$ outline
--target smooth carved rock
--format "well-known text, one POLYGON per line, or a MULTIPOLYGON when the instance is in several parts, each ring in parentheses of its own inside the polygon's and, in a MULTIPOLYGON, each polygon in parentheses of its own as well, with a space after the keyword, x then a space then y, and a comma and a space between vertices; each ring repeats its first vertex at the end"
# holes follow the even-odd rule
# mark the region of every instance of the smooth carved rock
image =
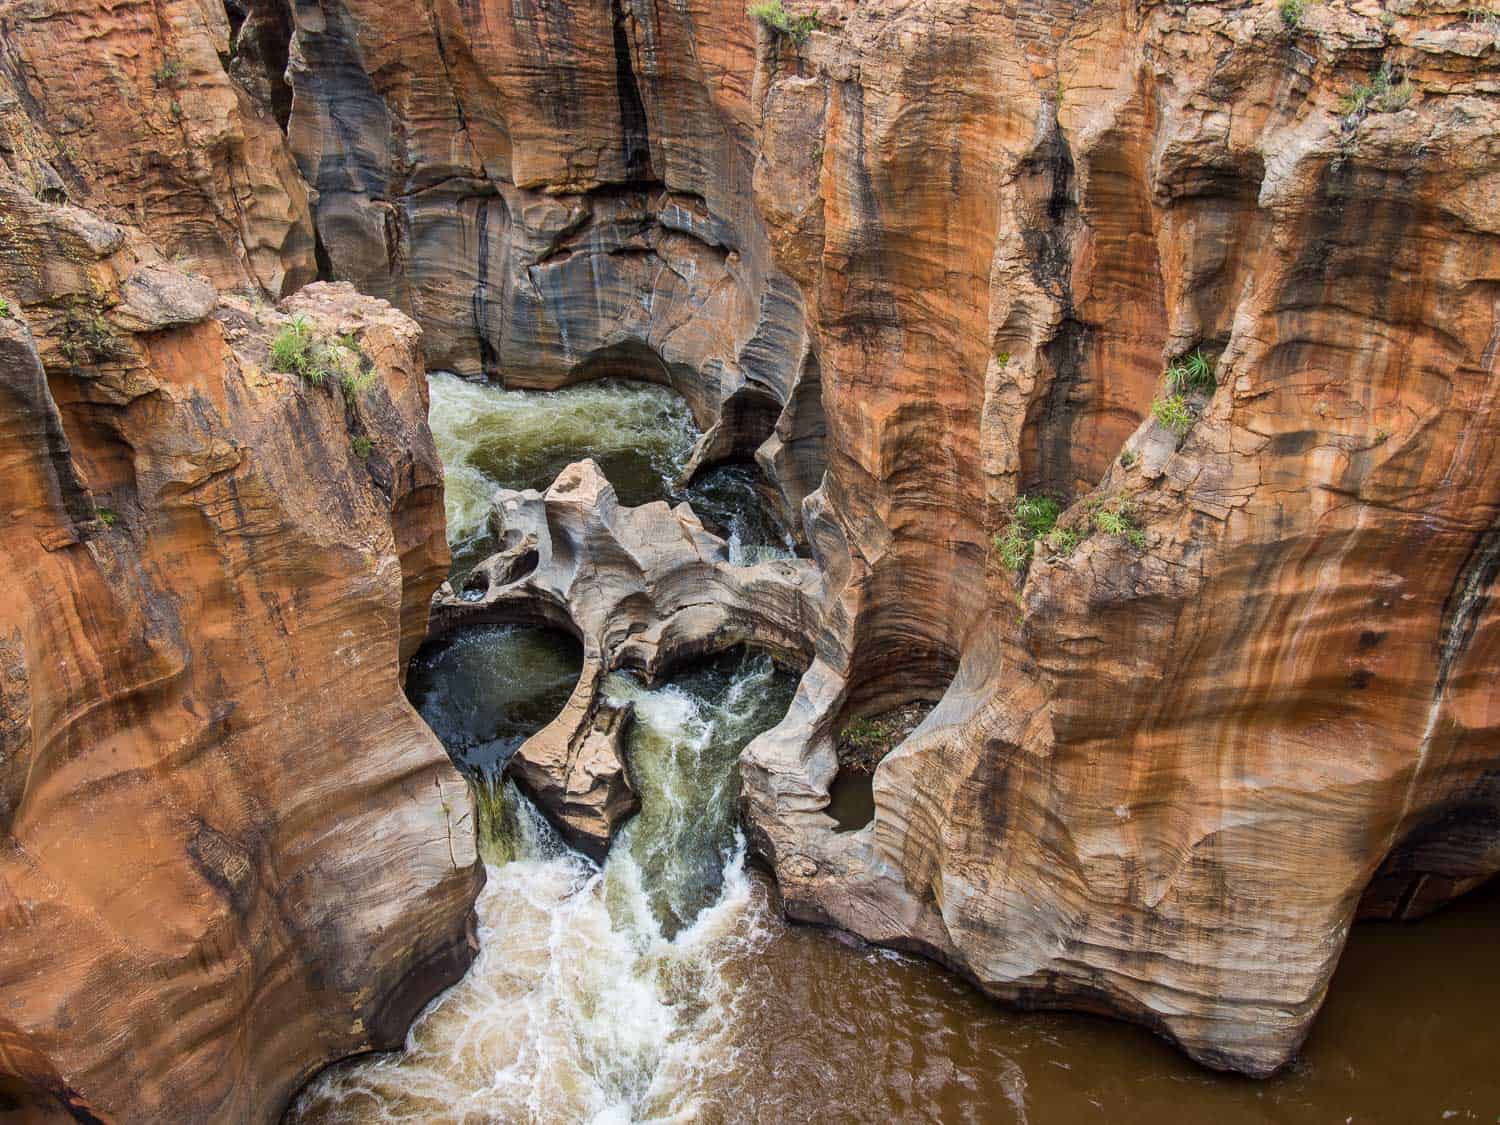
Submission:
POLYGON ((1495 872, 1500 829, 1494 665, 1496 457, 1497 94, 1493 37, 1451 14, 1311 4, 1295 30, 1270 6, 818 4, 821 27, 800 44, 756 24, 737 3, 578 5, 524 10, 487 2, 432 11, 349 0, 298 11, 292 146, 323 197, 325 239, 339 268, 404 302, 429 326, 433 360, 546 387, 601 369, 655 373, 710 409, 738 394, 737 420, 700 449, 756 451, 800 522, 826 583, 809 635, 816 654, 786 722, 748 749, 744 809, 783 886, 789 911, 939 955, 998 997, 1109 1012, 1153 1026, 1211 1065, 1263 1073, 1288 1060, 1307 1031, 1358 912, 1414 917, 1495 872), (924 726, 877 772, 874 826, 835 840, 822 816, 841 722, 913 699, 941 700, 924 726), (1041 491, 1071 504, 1062 524, 1089 536, 1069 554, 1043 551, 1021 584, 997 565, 990 545, 1019 494, 1041 491), (1149 420, 1167 362, 1200 346, 1216 358, 1219 389, 1183 439, 1149 420), (1128 501, 1147 547, 1092 531, 1090 503, 1128 501), (1352 113, 1344 99, 1384 61, 1394 70, 1397 95, 1352 113))
POLYGON ((517 750, 510 771, 574 841, 596 857, 604 854, 614 831, 639 806, 630 790, 623 735, 630 714, 601 695, 604 677, 611 670, 630 667, 652 680, 687 659, 746 644, 765 649, 781 661, 800 666, 810 658, 811 613, 818 594, 818 572, 804 560, 771 561, 744 568, 730 564, 728 543, 706 531, 686 503, 673 508, 662 502, 624 509, 595 463, 587 459, 563 469, 544 496, 534 490, 497 492, 490 520, 503 549, 475 569, 462 594, 445 587, 434 600, 432 630, 437 635, 477 622, 536 622, 570 630, 582 641, 585 667, 561 715, 517 750))
POLYGON ((1306 1034, 1357 914, 1416 916, 1493 874, 1500 860, 1495 616, 1495 491, 1498 213, 1476 202, 1500 184, 1493 51, 1478 63, 1470 30, 1445 15, 1405 13, 1383 28, 1376 13, 1320 4, 1294 34, 1268 8, 1094 9, 859 5, 787 60, 784 40, 762 57, 757 84, 766 118, 757 195, 779 255, 814 311, 830 471, 805 511, 809 539, 829 581, 817 655, 786 722, 746 749, 745 812, 776 867, 789 912, 941 957, 999 997, 1119 1014, 1157 1029, 1207 1064, 1262 1074, 1288 1061, 1306 1034), (875 774, 876 820, 863 832, 833 837, 816 811, 834 770, 831 739, 847 714, 878 711, 911 695, 941 698, 936 711, 875 774), (1073 551, 1041 550, 1022 583, 1000 568, 989 546, 1019 492, 1073 500, 1061 523, 1086 535, 1073 551), (1185 438, 1150 420, 1167 361, 1200 346, 1217 358, 1218 390, 1185 438), (1341 99, 1383 59, 1412 82, 1408 101, 1351 115, 1341 99), (1089 505, 1128 501, 1147 545, 1094 530, 1089 505))
POLYGON ((313 1070, 350 1052, 397 1047, 422 1004, 460 975, 475 952, 472 905, 480 883, 468 790, 401 692, 401 671, 425 632, 430 596, 446 569, 440 466, 428 431, 417 327, 405 316, 344 286, 312 286, 290 302, 321 333, 353 333, 376 378, 356 400, 267 369, 266 351, 285 314, 229 297, 172 270, 139 235, 75 209, 44 204, 0 170, 0 293, 8 310, 0 325, 0 797, 0 1085, 10 1109, 24 1116, 68 1112, 82 1120, 272 1121, 313 1070))
MULTIPOLYGON (((744 812, 795 913, 942 957, 998 997, 1108 1012, 1155 1027, 1207 1064, 1262 1073, 1288 1060, 1308 1030, 1357 914, 1414 917, 1491 875, 1500 861, 1496 664, 1496 285, 1500 247, 1496 42, 1456 12, 1310 5, 1294 30, 1269 5, 819 4, 821 28, 800 44, 748 20, 740 2, 401 6, 357 0, 297 5, 288 43, 284 8, 249 0, 253 99, 220 80, 221 16, 185 2, 134 10, 0 0, 0 158, 37 200, 81 202, 149 229, 219 284, 253 275, 274 291, 311 274, 311 237, 275 126, 249 128, 243 104, 289 113, 287 145, 317 192, 317 223, 334 271, 419 317, 430 362, 546 387, 610 371, 655 377, 684 391, 707 430, 699 459, 752 453, 773 474, 825 577, 806 623, 813 658, 787 720, 746 751, 744 812), (876 772, 873 826, 834 837, 823 814, 840 723, 915 698, 940 700, 924 725, 876 772), (1063 527, 1089 533, 1073 551, 1042 550, 1021 582, 997 566, 990 546, 1018 494, 1046 491, 1070 503, 1063 527), (1167 361, 1200 346, 1215 357, 1219 387, 1182 438, 1148 420, 1167 361), (1090 503, 1128 500, 1146 547, 1092 530, 1090 503), (1394 95, 1352 112, 1344 99, 1385 62, 1397 79, 1394 95), (191 98, 154 81, 179 36, 191 98)), ((38 217, 9 203, 0 267, 56 386, 125 402, 155 363, 156 341, 92 332, 55 294, 91 300, 75 260, 97 261, 119 229, 79 213, 38 217)), ((120 488, 117 444, 70 484, 54 428, 32 407, 26 433, 69 514, 82 488, 120 488)), ((41 529, 36 542, 65 554, 87 512, 41 529)), ((215 448, 186 458, 207 480, 244 451, 215 448)), ((30 699, 35 672, 11 671, 3 699, 30 699)), ((25 670, 20 641, 0 636, 0 667, 25 670)))
POLYGON ((428 366, 493 377, 511 386, 551 388, 613 372, 670 384, 686 396, 705 435, 699 461, 761 455, 770 462, 797 461, 797 470, 778 475, 789 523, 822 472, 820 425, 804 416, 814 405, 794 393, 808 366, 807 326, 798 289, 778 266, 755 208, 751 108, 745 87, 753 72, 754 28, 740 7, 726 3, 682 9, 634 0, 522 11, 494 0, 422 10, 368 0, 296 6, 288 72, 295 97, 287 135, 306 178, 317 189, 317 228, 337 275, 409 311, 422 322, 428 366))

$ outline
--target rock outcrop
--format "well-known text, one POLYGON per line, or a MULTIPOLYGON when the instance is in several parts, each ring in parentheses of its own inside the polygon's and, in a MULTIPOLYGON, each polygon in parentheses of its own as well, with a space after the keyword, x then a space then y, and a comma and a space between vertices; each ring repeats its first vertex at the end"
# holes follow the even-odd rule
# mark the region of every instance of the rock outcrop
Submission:
MULTIPOLYGON (((816 315, 831 468, 811 517, 831 584, 820 657, 786 724, 746 752, 747 809, 775 863, 791 913, 933 952, 1000 997, 1122 1014, 1166 1033, 1206 1064, 1265 1074, 1287 1060, 1305 1035, 1362 901, 1366 911, 1414 916, 1494 873, 1497 857, 1494 552, 1497 354, 1497 153, 1496 39, 1455 14, 1316 4, 1291 28, 1271 6, 1024 7, 1014 12, 915 3, 877 11, 860 6, 800 52, 825 96, 821 164, 805 180, 823 208, 820 228, 772 234, 819 268, 796 274, 816 315), (875 776, 876 820, 864 833, 834 840, 813 813, 832 770, 828 744, 841 719, 916 691, 912 655, 926 649, 937 710, 875 776), (1060 500, 1063 528, 1017 580, 988 546, 1022 492, 1060 500), (1215 360, 1217 389, 1183 435, 1152 418, 1168 362, 1199 349, 1215 360), (1133 513, 1130 534, 1107 533, 1090 512, 1102 504, 1133 513)), ((767 115, 785 92, 807 101, 807 79, 776 74, 766 84, 767 115)))
POLYGON ((1206 1063, 1262 1074, 1288 1059, 1306 1032, 1357 913, 1414 916, 1491 874, 1497 866, 1493 655, 1496 294, 1497 36, 1458 5, 1313 4, 1284 16, 1272 5, 792 4, 820 23, 804 40, 756 25, 734 3, 396 10, 348 0, 296 21, 292 147, 327 202, 330 253, 434 328, 432 361, 544 386, 606 368, 669 380, 699 405, 754 388, 757 423, 730 427, 776 477, 825 577, 810 666, 788 720, 747 751, 745 811, 796 915, 934 953, 999 997, 1110 1012, 1154 1026, 1206 1063), (840 724, 913 698, 939 701, 926 723, 877 772, 874 825, 835 839, 823 814, 840 724), (1058 500, 1063 532, 1017 578, 990 546, 1023 493, 1058 500), (1152 419, 1167 364, 1194 351, 1210 357, 1217 382, 1178 434, 1152 419), (1128 534, 1099 531, 1098 510, 1126 514, 1128 534), (351 162, 367 177, 339 188, 351 162))
POLYGON ((799 290, 778 267, 755 211, 750 81, 754 33, 736 4, 714 4, 691 12, 617 0, 516 12, 490 3, 419 10, 364 0, 296 6, 288 69, 293 95, 288 137, 308 182, 317 189, 316 222, 335 274, 408 310, 423 324, 428 366, 503 379, 508 386, 551 387, 614 373, 671 384, 686 396, 705 435, 694 464, 753 455, 778 429, 783 436, 765 451, 776 460, 790 513, 822 472, 815 394, 798 393, 810 356, 799 290))
POLYGON ((243 286, 280 297, 317 278, 309 194, 276 124, 226 72, 221 62, 231 51, 230 21, 223 5, 195 0, 158 0, 148 5, 51 0, 40 3, 0 0, 0 158, 41 201, 73 204, 141 230, 168 259, 224 288, 243 286))
POLYGON ((139 234, 67 205, 44 203, 0 167, 0 464, 5 482, 0 525, 0 1077, 0 1115, 70 1114, 78 1120, 271 1120, 313 1070, 350 1052, 398 1046, 421 1004, 463 972, 473 954, 473 901, 480 885, 468 790, 399 689, 405 663, 424 635, 431 595, 447 569, 440 468, 428 429, 417 325, 391 307, 342 287, 312 286, 288 303, 319 335, 352 338, 367 376, 360 386, 312 385, 269 368, 266 348, 288 317, 259 301, 224 297, 168 262, 139 234))
POLYGON ((573 842, 597 858, 603 855, 615 830, 639 807, 629 783, 623 737, 629 709, 614 704, 602 693, 607 672, 627 667, 653 680, 689 660, 748 644, 767 651, 787 665, 806 666, 821 580, 816 568, 803 559, 773 560, 750 566, 732 565, 728 543, 706 530, 687 504, 669 507, 664 501, 623 509, 595 462, 586 460, 563 469, 544 496, 534 490, 497 492, 490 519, 502 550, 476 567, 459 594, 445 586, 434 600, 432 630, 437 635, 478 623, 531 623, 564 629, 580 638, 585 662, 577 685, 560 715, 517 749, 508 769, 573 842))
MULTIPOLYGON (((219 286, 257 283, 275 295, 313 275, 312 224, 328 271, 410 312, 425 328, 425 362, 545 387, 605 373, 668 381, 689 399, 706 431, 697 462, 754 454, 797 519, 820 573, 814 605, 797 611, 809 662, 788 719, 746 752, 744 812, 792 914, 940 957, 997 997, 1103 1011, 1153 1026, 1209 1065, 1265 1074, 1296 1052, 1359 913, 1416 918, 1500 868, 1500 39, 1465 3, 821 3, 790 8, 818 16, 806 37, 775 33, 729 1, 386 5, 235 0, 233 45, 217 11, 174 0, 148 10, 0 0, 0 159, 42 201, 132 222, 219 286), (861 833, 835 834, 822 812, 848 717, 923 698, 938 706, 875 774, 875 821, 861 833), (1021 495, 1049 495, 1063 509, 1057 532, 1009 572, 993 547, 1021 495), (1167 366, 1207 356, 1216 385, 1166 411, 1167 366)), ((34 367, 7 451, 44 544, 13 589, 88 592, 47 568, 95 552, 158 511, 206 452, 134 467, 168 437, 151 422, 184 399, 157 387, 193 386, 195 413, 170 432, 212 450, 273 409, 225 342, 235 320, 164 262, 133 263, 92 289, 5 293, 27 309, 57 416, 42 404, 34 367), (107 494, 118 523, 90 522, 88 497, 107 494)), ((307 563, 255 521, 311 486, 307 443, 263 463, 243 442, 238 455, 278 483, 212 512, 246 522, 185 644, 223 643, 213 624, 333 612, 334 569, 370 575, 370 557, 318 538, 307 563)), ((212 673, 205 660, 173 662, 170 591, 138 615, 134 641, 179 676, 118 680, 85 661, 77 683, 38 686, 15 641, 0 654, 7 714, 74 731, 162 724, 174 683, 212 673)), ((588 624, 600 667, 673 644, 673 604, 599 606, 645 629, 640 641, 588 624)), ((100 1079, 80 1040, 2 1034, 7 1057, 100 1079)), ((174 514, 170 532, 197 549, 99 566, 108 583, 153 581, 210 553, 174 514)), ((170 713, 228 725, 213 708, 242 691, 255 704, 288 693, 232 678, 170 713)), ((577 574, 524 604, 574 623, 591 596, 577 574)), ((120 246, 99 219, 68 221, 87 261, 112 261, 120 246)), ((17 286, 42 250, 6 228, 0 284, 17 286)), ((610 790, 607 752, 563 791, 610 790)), ((371 526, 373 508, 319 504, 317 518, 371 526)), ((382 682, 339 680, 341 704, 382 682)), ((299 436, 334 425, 275 416, 299 436)))

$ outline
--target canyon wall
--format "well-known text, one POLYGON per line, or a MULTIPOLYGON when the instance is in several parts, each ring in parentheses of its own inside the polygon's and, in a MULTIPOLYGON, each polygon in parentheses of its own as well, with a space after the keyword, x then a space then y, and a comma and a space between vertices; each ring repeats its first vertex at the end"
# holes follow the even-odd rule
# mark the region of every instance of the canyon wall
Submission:
MULTIPOLYGON (((415 359, 400 360, 403 408, 388 431, 359 431, 383 450, 363 468, 386 503, 318 504, 284 517, 264 508, 362 482, 324 446, 342 439, 331 395, 314 426, 257 358, 275 317, 176 280, 184 270, 247 293, 291 291, 321 270, 416 317, 423 363, 545 387, 614 373, 669 382, 691 402, 707 432, 698 461, 754 455, 778 488, 822 575, 809 666, 787 720, 746 752, 744 811, 790 913, 943 959, 996 997, 1138 1020, 1208 1064, 1262 1074, 1285 1062, 1304 1037, 1359 914, 1416 918, 1499 868, 1495 355, 1500 352, 1500 30, 1457 3, 792 4, 808 34, 777 32, 727 0, 419 4, 267 0, 138 9, 0 0, 0 151, 30 228, 67 214, 97 260, 120 253, 102 220, 134 225, 172 260, 111 277, 105 311, 154 350, 123 375, 80 379, 62 347, 98 351, 92 310, 68 326, 72 289, 21 291, 15 253, 0 264, 0 292, 25 308, 53 407, 32 377, 21 431, 4 448, 51 484, 28 486, 31 540, 72 566, 150 517, 198 549, 132 547, 134 563, 205 575, 201 618, 267 621, 282 671, 341 669, 362 647, 334 633, 342 620, 387 653, 379 678, 324 679, 341 703, 377 699, 393 729, 332 764, 306 753, 308 731, 259 743, 288 756, 278 795, 292 810, 358 765, 359 812, 319 806, 238 847, 268 864, 297 832, 349 840, 356 823, 407 842, 373 878, 437 900, 405 952, 363 948, 339 969, 389 981, 414 949, 455 949, 473 856, 443 821, 468 810, 430 737, 399 701, 394 613, 412 645, 442 565, 415 359), (314 482, 295 477, 246 510, 274 520, 234 548, 173 514, 191 487, 136 467, 154 442, 276 429, 317 434, 314 482), (918 698, 938 702, 926 722, 876 771, 874 823, 836 836, 822 811, 835 770, 834 735, 852 717, 918 698), (1004 566, 993 539, 1007 530, 1017 497, 1047 495, 1062 507, 1059 532, 1015 571, 1004 566), (1180 356, 1206 356, 1217 380, 1175 427, 1152 414, 1180 356), (111 436, 187 396, 192 424, 111 436), (101 488, 117 514, 108 528, 88 514, 101 488), (197 365, 157 358, 191 340, 197 365)), ((130 730, 288 698, 284 681, 194 686, 182 677, 250 675, 250 664, 153 640, 152 660, 187 669, 127 692, 130 730)), ((38 666, 12 641, 5 682, 8 732, 125 723, 103 679, 47 687, 10 670, 38 666)), ((101 1082, 103 1044, 39 1037, 33 1025, 0 1036, 9 1070, 61 1089, 38 1059, 101 1082)), ((294 867, 256 877, 268 901, 327 901, 340 872, 373 868, 375 856, 320 842, 312 885, 294 867)), ((313 1002, 324 1056, 381 1037, 313 1002)), ((157 596, 115 596, 142 608, 134 639, 173 635, 157 596)), ((309 456, 305 439, 280 458, 238 445, 256 471, 290 473, 309 456)), ((246 1048, 236 1057, 275 1085, 297 1068, 246 1048)), ((344 293, 326 315, 402 323, 344 293)), ((26 568, 12 588, 72 591, 74 581, 26 568)), ((59 902, 131 902, 105 880, 59 902)), ((184 895, 186 867, 140 885, 184 895)), ((210 1067, 173 1079, 211 1100, 210 1067)), ((227 644, 212 625, 186 628, 190 646, 227 644)), ((56 629, 65 615, 17 608, 17 619, 56 629)), ((80 613, 79 630, 119 629, 111 614, 80 613)), ((64 995, 93 977, 66 977, 36 995, 64 995)), ((114 667, 157 667, 108 644, 114 667)))
POLYGON ((552 385, 607 370, 670 380, 696 403, 727 401, 741 381, 765 397, 723 450, 758 455, 777 478, 824 575, 815 657, 787 721, 747 750, 745 811, 796 915, 936 955, 999 997, 1115 1013, 1156 1027, 1205 1063, 1262 1074, 1287 1060, 1305 1034, 1357 912, 1416 917, 1497 868, 1493 690, 1497 302, 1497 33, 1456 5, 1311 4, 1289 17, 1272 5, 840 3, 790 7, 818 22, 805 36, 760 25, 731 3, 431 6, 411 12, 344 0, 294 10, 291 134, 335 269, 404 304, 429 327, 429 361, 526 385, 552 385), (833 735, 847 718, 917 697, 941 701, 928 720, 876 773, 877 818, 863 833, 835 836, 822 812, 835 766, 833 735), (1062 530, 1016 575, 991 546, 1020 495, 1058 500, 1062 530), (1177 431, 1152 417, 1170 362, 1203 353, 1217 377, 1177 431))
POLYGON ((392 307, 342 286, 309 286, 277 312, 264 296, 312 279, 313 245, 304 189, 276 128, 218 68, 225 26, 190 4, 142 9, 0 4, 0 648, 0 1117, 22 1119, 241 1121, 271 1119, 316 1068, 354 1051, 398 1046, 419 1007, 463 972, 474 952, 472 905, 480 884, 467 788, 400 690, 406 662, 425 634, 431 596, 447 571, 440 465, 431 439, 417 325, 392 307), (292 312, 322 338, 345 338, 363 373, 350 388, 272 371, 267 349, 292 312), (185 88, 169 127, 142 73, 161 56, 183 61, 164 81, 185 88))

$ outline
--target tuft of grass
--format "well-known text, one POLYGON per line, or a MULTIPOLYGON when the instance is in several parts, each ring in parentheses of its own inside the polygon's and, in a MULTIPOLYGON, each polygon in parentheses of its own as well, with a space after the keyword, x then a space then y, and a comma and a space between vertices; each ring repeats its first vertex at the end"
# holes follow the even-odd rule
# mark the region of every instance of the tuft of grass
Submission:
POLYGON ((1145 533, 1136 520, 1132 509, 1127 503, 1119 503, 1113 506, 1103 506, 1093 514, 1094 527, 1102 534, 1123 536, 1138 549, 1144 549, 1147 543, 1145 533))
POLYGON ((1134 466, 1139 459, 1137 453, 1133 450, 1128 449, 1121 452, 1119 459, 1119 463, 1121 467, 1128 470, 1134 466))
POLYGON ((335 377, 348 398, 353 397, 368 388, 375 379, 374 369, 365 369, 357 343, 352 335, 346 335, 330 340, 317 336, 305 314, 296 314, 280 331, 271 344, 269 359, 272 369, 299 377, 313 386, 321 386, 335 377))
POLYGON ((373 443, 370 438, 364 435, 358 435, 353 438, 351 443, 354 454, 362 461, 368 459, 373 449, 373 443))
POLYGON ((1306 9, 1306 0, 1279 0, 1278 11, 1283 24, 1288 30, 1295 30, 1299 28, 1306 9))
POLYGON ((1046 537, 1045 544, 1049 552, 1055 557, 1064 558, 1071 555, 1083 538, 1082 534, 1077 528, 1056 528, 1046 537))
POLYGON ((0 297, 0 319, 10 319, 13 314, 12 307, 6 298, 0 297))
POLYGON ((1403 75, 1398 78, 1389 61, 1383 61, 1368 84, 1356 84, 1342 99, 1340 105, 1341 114, 1352 123, 1356 123, 1370 113, 1398 112, 1409 104, 1415 92, 1415 85, 1403 75))
POLYGON ((113 527, 117 523, 118 517, 116 513, 110 508, 99 505, 96 509, 98 519, 107 527, 113 527))
POLYGON ((763 25, 777 33, 787 35, 799 44, 803 43, 820 24, 816 15, 793 16, 785 10, 781 0, 761 0, 749 6, 749 14, 763 25))
POLYGON ((299 315, 293 317, 289 324, 282 328, 272 342, 269 357, 272 369, 288 374, 294 374, 306 378, 311 364, 311 355, 314 341, 311 327, 305 316, 299 315))
POLYGON ((1017 498, 1013 507, 1010 521, 1005 531, 995 537, 993 542, 1000 555, 1002 564, 1015 575, 1022 575, 1029 565, 1035 543, 1053 530, 1061 511, 1057 502, 1047 497, 1023 495, 1017 498))
POLYGON ((166 56, 162 63, 153 73, 153 79, 158 86, 170 86, 175 84, 182 74, 182 67, 178 60, 171 56, 166 56))
POLYGON ((1205 357, 1200 349, 1195 349, 1192 353, 1181 357, 1168 366, 1166 377, 1169 393, 1180 395, 1190 392, 1212 393, 1217 385, 1212 363, 1205 357))
POLYGON ((1152 414, 1157 422, 1181 438, 1192 427, 1195 417, 1184 396, 1180 394, 1171 394, 1155 400, 1152 405, 1152 414))

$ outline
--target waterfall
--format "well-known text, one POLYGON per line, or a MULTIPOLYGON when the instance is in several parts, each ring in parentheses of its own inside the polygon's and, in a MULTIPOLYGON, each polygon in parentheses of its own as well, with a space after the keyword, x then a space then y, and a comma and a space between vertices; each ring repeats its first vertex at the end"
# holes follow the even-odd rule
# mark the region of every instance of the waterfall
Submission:
POLYGON ((493 861, 479 905, 481 953, 466 978, 431 1005, 411 1030, 406 1052, 334 1067, 308 1089, 294 1113, 302 1121, 456 1122, 509 1120, 610 1122, 695 1120, 697 1093, 729 1057, 744 986, 723 968, 727 959, 751 952, 768 934, 765 899, 751 894, 743 839, 735 829, 735 759, 746 740, 778 718, 790 699, 790 683, 765 657, 747 657, 727 667, 725 661, 652 691, 626 676, 611 676, 609 693, 633 701, 637 717, 628 748, 643 802, 642 813, 623 829, 602 870, 569 849, 511 783, 496 791, 502 808, 484 819, 495 829, 484 850, 493 861))

